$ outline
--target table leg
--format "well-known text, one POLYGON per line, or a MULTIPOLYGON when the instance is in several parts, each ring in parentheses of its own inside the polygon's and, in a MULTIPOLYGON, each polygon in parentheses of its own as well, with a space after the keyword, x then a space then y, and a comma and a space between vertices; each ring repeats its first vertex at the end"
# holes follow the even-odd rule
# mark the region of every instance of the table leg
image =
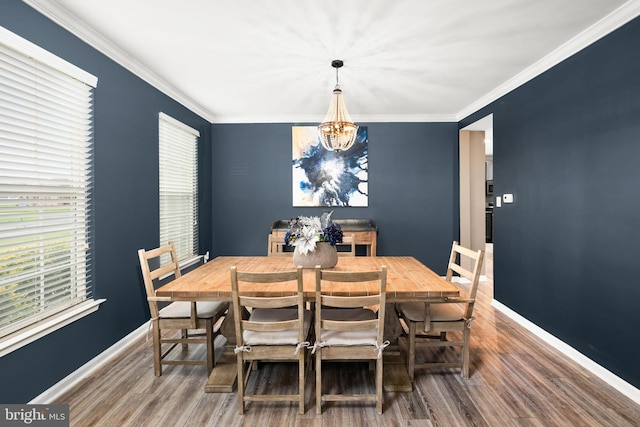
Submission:
POLYGON ((385 322, 384 339, 389 341, 390 345, 384 351, 384 361, 383 382, 384 390, 388 392, 412 392, 412 384, 409 377, 404 357, 402 357, 402 353, 398 344, 398 338, 403 332, 398 316, 396 312, 394 303, 387 303, 385 309, 385 322))
POLYGON ((227 340, 224 351, 217 361, 205 385, 205 392, 222 393, 229 393, 234 392, 237 378, 237 370, 236 357, 234 350, 236 343, 236 339, 234 327, 234 315, 231 306, 221 326, 220 331, 222 335, 224 335, 227 340))

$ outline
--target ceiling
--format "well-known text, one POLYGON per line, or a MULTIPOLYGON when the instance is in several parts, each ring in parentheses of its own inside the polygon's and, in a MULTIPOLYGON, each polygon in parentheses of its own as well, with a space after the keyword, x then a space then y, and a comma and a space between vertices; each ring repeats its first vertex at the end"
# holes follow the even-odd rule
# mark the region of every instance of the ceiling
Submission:
POLYGON ((458 121, 640 14, 639 0, 397 0, 185 0, 23 0, 178 101, 214 123, 289 122, 319 122, 324 117, 335 82, 335 71, 330 65, 332 58, 345 61, 338 78, 350 113, 355 122, 458 121))

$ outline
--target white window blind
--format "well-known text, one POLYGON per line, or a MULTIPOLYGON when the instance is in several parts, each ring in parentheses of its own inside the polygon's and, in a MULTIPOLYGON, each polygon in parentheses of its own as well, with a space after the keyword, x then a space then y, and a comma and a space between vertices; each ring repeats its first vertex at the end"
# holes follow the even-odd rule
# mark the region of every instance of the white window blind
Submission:
POLYGON ((5 337, 49 320, 53 316, 70 310, 92 298, 89 259, 90 230, 89 226, 92 134, 92 92, 97 82, 96 78, 0 27, 0 337, 5 337))
POLYGON ((199 132, 161 112, 159 118, 159 185, 160 207, 160 244, 164 245, 170 241, 174 242, 178 258, 181 261, 197 256, 198 248, 198 213, 197 184, 198 177, 197 158, 197 140, 199 136, 199 132))

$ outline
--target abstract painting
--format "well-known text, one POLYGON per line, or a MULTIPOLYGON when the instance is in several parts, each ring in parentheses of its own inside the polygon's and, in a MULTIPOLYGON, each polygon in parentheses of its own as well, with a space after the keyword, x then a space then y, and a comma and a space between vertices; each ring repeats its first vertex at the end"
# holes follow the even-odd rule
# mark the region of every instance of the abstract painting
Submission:
POLYGON ((292 126, 293 156, 292 167, 293 189, 293 207, 309 206, 338 207, 368 207, 368 150, 367 127, 359 127, 355 141, 352 147, 347 150, 338 152, 326 150, 320 142, 317 126, 292 126))

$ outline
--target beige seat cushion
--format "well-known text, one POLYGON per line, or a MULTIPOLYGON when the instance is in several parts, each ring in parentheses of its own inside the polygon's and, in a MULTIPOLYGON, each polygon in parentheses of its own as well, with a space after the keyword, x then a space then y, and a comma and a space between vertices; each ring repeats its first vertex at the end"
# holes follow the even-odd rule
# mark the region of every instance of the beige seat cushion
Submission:
MULTIPOLYGON (((273 331, 265 332, 244 330, 243 335, 244 345, 298 345, 298 329, 283 331, 273 331)), ((252 310, 249 320, 259 322, 271 322, 292 320, 298 317, 298 308, 288 308, 268 309, 260 308, 252 310)), ((304 340, 308 335, 311 323, 311 312, 305 309, 303 326, 304 328, 304 340)))
MULTIPOLYGON (((463 319, 466 304, 442 303, 432 303, 430 309, 431 321, 458 321, 463 319)), ((405 302, 397 304, 398 309, 401 313, 403 317, 411 321, 418 322, 424 321, 424 303, 420 302, 405 302)))
MULTIPOLYGON (((373 329, 361 331, 337 331, 321 329, 318 340, 325 346, 341 346, 368 345, 377 346, 377 329, 373 329)), ((372 311, 364 308, 344 309, 330 309, 322 309, 322 318, 326 320, 349 320, 353 321, 372 320, 377 318, 376 314, 372 311)))
MULTIPOLYGON (((159 311, 159 316, 162 318, 189 318, 191 315, 191 303, 187 301, 178 301, 170 304, 159 311)), ((196 304, 198 317, 201 318, 215 317, 217 315, 221 314, 228 308, 229 304, 228 302, 197 302, 196 304)))

